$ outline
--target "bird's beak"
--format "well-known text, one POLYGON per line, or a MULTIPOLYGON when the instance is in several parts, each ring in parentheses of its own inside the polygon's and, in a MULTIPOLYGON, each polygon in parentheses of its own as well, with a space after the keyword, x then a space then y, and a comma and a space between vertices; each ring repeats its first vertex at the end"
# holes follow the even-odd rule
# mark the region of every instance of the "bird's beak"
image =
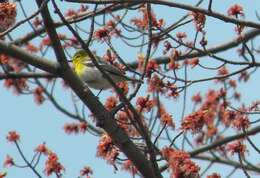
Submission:
POLYGON ((73 60, 68 60, 68 62, 73 62, 73 60))

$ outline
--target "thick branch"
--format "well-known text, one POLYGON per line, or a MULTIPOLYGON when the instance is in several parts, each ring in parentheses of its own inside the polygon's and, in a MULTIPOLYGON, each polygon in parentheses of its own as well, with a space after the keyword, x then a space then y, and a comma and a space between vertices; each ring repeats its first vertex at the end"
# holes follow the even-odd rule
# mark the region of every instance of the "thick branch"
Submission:
POLYGON ((51 61, 44 58, 39 57, 33 54, 29 53, 22 49, 14 45, 9 44, 2 40, 0 40, 0 53, 5 54, 10 56, 21 60, 24 62, 29 64, 42 70, 50 73, 54 75, 56 75, 59 73, 57 72, 59 65, 56 63, 51 61))

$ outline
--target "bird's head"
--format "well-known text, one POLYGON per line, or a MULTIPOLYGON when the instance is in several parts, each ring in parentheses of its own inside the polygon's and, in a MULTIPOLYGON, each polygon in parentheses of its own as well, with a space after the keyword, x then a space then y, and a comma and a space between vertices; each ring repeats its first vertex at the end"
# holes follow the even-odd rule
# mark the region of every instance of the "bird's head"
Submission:
POLYGON ((73 65, 75 66, 79 64, 84 64, 87 60, 91 60, 90 59, 88 56, 87 52, 84 50, 80 50, 76 52, 73 57, 72 60, 73 65))

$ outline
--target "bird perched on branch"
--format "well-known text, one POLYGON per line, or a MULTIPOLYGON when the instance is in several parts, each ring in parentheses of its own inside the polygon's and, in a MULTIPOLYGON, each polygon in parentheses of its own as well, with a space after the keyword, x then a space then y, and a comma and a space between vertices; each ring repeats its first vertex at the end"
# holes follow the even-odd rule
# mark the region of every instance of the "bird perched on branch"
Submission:
MULTIPOLYGON (((107 89, 112 87, 111 83, 105 78, 103 74, 95 65, 92 61, 88 54, 85 50, 78 50, 74 55, 72 59, 73 67, 74 65, 74 70, 81 80, 85 82, 90 88, 92 88, 100 90, 107 89)), ((99 57, 95 55, 95 59, 99 65, 100 69, 112 79, 114 83, 116 83, 124 81, 130 81, 134 82, 143 83, 141 80, 135 79, 127 76, 122 73, 119 69, 112 65, 106 62, 99 57)))

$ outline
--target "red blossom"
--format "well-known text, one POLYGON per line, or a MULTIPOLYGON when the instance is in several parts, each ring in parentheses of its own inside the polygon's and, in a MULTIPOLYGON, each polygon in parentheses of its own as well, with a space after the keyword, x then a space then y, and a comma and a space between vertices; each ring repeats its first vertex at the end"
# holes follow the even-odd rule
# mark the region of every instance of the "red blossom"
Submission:
POLYGON ((70 17, 74 18, 78 16, 78 12, 76 10, 72 9, 68 9, 66 13, 65 14, 66 17, 70 17))
POLYGON ((8 64, 9 58, 10 60, 9 56, 8 56, 4 54, 0 54, 0 64, 8 64))
POLYGON ((206 16, 204 14, 197 12, 191 12, 191 16, 193 17, 193 20, 195 24, 196 28, 196 30, 201 32, 205 25, 206 20, 206 16))
POLYGON ((151 59, 152 60, 149 60, 147 65, 146 68, 146 77, 150 78, 153 72, 157 70, 159 67, 159 66, 156 61, 151 59))
POLYGON ((183 151, 172 149, 174 148, 167 148, 167 147, 161 150, 162 154, 167 161, 169 165, 169 167, 171 171, 171 175, 177 178, 183 178, 194 177, 198 176, 198 175, 200 168, 194 162, 190 160, 190 155, 187 153, 183 151))
POLYGON ((9 131, 7 137, 6 135, 6 139, 10 142, 16 142, 20 140, 20 135, 15 131, 9 131))
POLYGON ((35 53, 39 51, 39 48, 32 44, 33 43, 28 43, 26 46, 26 50, 32 53, 35 53))
POLYGON ((43 155, 48 155, 49 151, 49 150, 46 146, 45 144, 41 144, 39 145, 35 148, 35 152, 45 154, 43 155))
POLYGON ((127 94, 129 90, 128 82, 119 82, 115 85, 117 85, 117 87, 121 89, 124 94, 127 94))
POLYGON ((17 16, 16 8, 16 4, 12 2, 13 3, 9 2, 4 2, 0 3, 0 31, 4 31, 5 30, 12 26, 15 22, 16 14, 17 16))
POLYGON ((122 169, 127 171, 131 173, 132 176, 136 175, 138 171, 136 167, 134 165, 131 160, 127 160, 123 162, 125 163, 122 164, 122 169))
POLYGON ((164 47, 163 54, 166 54, 169 50, 173 48, 170 42, 166 40, 164 43, 164 47))
POLYGON ((118 101, 118 100, 115 96, 111 96, 107 98, 105 104, 105 108, 109 111, 110 111, 117 105, 118 101))
POLYGON ((178 89, 175 83, 171 83, 168 81, 165 87, 169 90, 168 91, 167 96, 175 98, 177 98, 179 95, 178 89))
POLYGON ((138 112, 139 111, 143 111, 143 110, 147 112, 149 112, 155 104, 154 100, 149 100, 149 96, 145 97, 138 97, 136 103, 138 112))
POLYGON ((80 171, 80 175, 82 176, 86 176, 86 178, 90 178, 90 173, 92 176, 93 172, 90 166, 86 166, 80 171))
POLYGON ((242 71, 240 74, 238 81, 239 80, 240 81, 247 82, 249 80, 250 76, 247 71, 242 71))
POLYGON ((165 88, 166 84, 160 79, 158 75, 154 74, 149 80, 148 78, 148 91, 151 92, 156 92, 163 93, 165 92, 165 88))
POLYGON ((6 155, 6 157, 4 161, 4 165, 3 163, 4 167, 10 167, 14 165, 14 162, 12 157, 8 155, 6 155))
POLYGON ((238 130, 240 130, 248 128, 250 126, 250 122, 248 116, 244 115, 240 113, 238 113, 237 112, 236 117, 233 121, 232 123, 233 127, 234 127, 238 130))
MULTIPOLYGON (((141 18, 133 18, 131 21, 135 26, 141 29, 148 29, 149 25, 149 18, 150 18, 146 7, 141 7, 143 8, 139 8, 139 12, 143 13, 141 18)), ((156 17, 156 16, 153 11, 150 11, 151 19, 151 21, 152 27, 161 28, 164 24, 164 20, 162 19, 157 20, 156 17)))
POLYGON ((239 15, 244 16, 244 14, 242 6, 241 6, 237 4, 236 4, 232 6, 228 9, 228 11, 227 12, 229 16, 233 16, 237 18, 238 16, 239 15))
POLYGON ((212 173, 212 174, 207 176, 207 178, 221 178, 221 176, 220 175, 216 173, 212 173))
POLYGON ((188 59, 188 64, 192 66, 190 67, 193 68, 199 64, 199 58, 195 57, 196 58, 193 58, 189 60, 188 59))
POLYGON ((112 144, 112 139, 106 134, 105 134, 101 136, 97 149, 97 153, 96 153, 98 157, 102 157, 103 159, 107 160, 109 164, 115 165, 115 161, 117 157, 119 154, 119 149, 115 147, 113 143, 112 144))
POLYGON ((7 172, 0 172, 0 178, 3 178, 7 176, 7 172))
POLYGON ((229 74, 229 73, 228 69, 224 66, 225 67, 221 67, 218 71, 218 75, 222 76, 225 75, 229 74))
POLYGON ((53 173, 57 175, 59 177, 60 177, 62 172, 65 170, 64 168, 59 161, 57 155, 55 153, 51 152, 48 155, 48 157, 45 163, 45 169, 44 171, 47 176, 49 176, 53 174, 53 173))
POLYGON ((66 123, 63 128, 65 132, 65 133, 70 134, 78 134, 79 132, 84 133, 86 132, 87 128, 87 123, 85 122, 80 122, 78 123, 66 123))
POLYGON ((227 145, 227 151, 231 153, 233 155, 235 153, 237 153, 241 155, 242 156, 244 156, 244 154, 247 150, 246 147, 247 146, 240 141, 236 141, 234 142, 233 142, 227 145))
POLYGON ((202 102, 202 98, 200 94, 201 93, 197 93, 197 94, 192 96, 192 101, 196 104, 201 103, 202 102))
POLYGON ((177 37, 179 41, 183 41, 183 39, 187 37, 187 34, 184 32, 177 32, 176 34, 176 38, 177 37))
POLYGON ((166 111, 161 105, 160 112, 160 120, 162 124, 165 124, 170 127, 174 129, 175 127, 175 125, 173 121, 172 115, 171 115, 167 112, 166 111))
POLYGON ((34 89, 33 92, 34 99, 36 104, 39 105, 43 103, 45 99, 43 95, 44 91, 45 90, 41 87, 38 87, 34 89))
POLYGON ((36 29, 37 27, 42 25, 43 23, 42 18, 41 20, 38 16, 33 20, 33 24, 36 29))
POLYGON ((186 131, 191 129, 192 133, 197 133, 201 130, 205 123, 205 113, 208 111, 197 111, 199 112, 195 112, 185 117, 181 124, 181 128, 186 131))

